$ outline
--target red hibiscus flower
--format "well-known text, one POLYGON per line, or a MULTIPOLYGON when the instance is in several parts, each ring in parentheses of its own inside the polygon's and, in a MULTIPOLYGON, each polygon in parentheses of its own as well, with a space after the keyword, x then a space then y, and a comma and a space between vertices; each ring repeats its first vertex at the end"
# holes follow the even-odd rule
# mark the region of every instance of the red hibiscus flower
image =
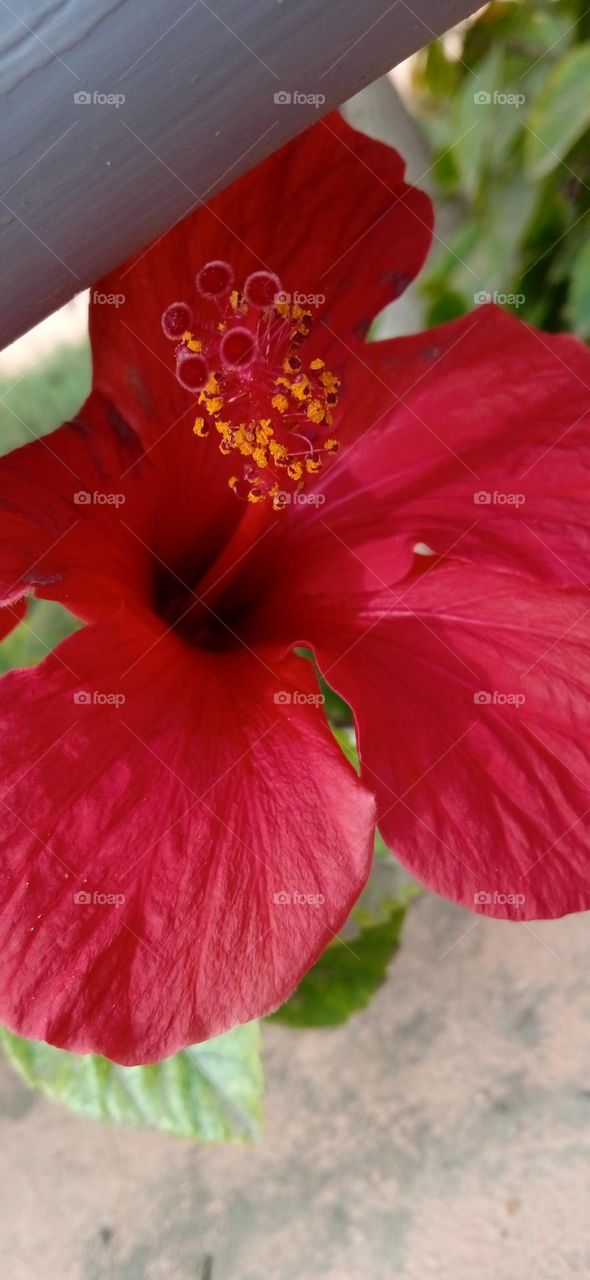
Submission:
POLYGON ((61 602, 87 624, 33 670, 12 672, 1 680, 3 833, 0 881, 0 1016, 12 1029, 77 1051, 97 1050, 122 1063, 150 1062, 275 1007, 286 998, 344 921, 368 874, 376 815, 386 839, 423 882, 472 908, 511 918, 555 915, 589 906, 587 721, 588 505, 584 490, 590 357, 575 340, 543 336, 490 307, 422 336, 365 344, 368 322, 418 271, 431 236, 428 200, 404 184, 400 158, 330 117, 204 206, 99 285, 91 312, 94 390, 73 424, 6 457, 0 468, 3 617, 15 622, 27 592, 61 602), (294 649, 310 647, 326 679, 354 708, 362 765, 360 780, 343 758, 326 724, 312 667, 294 649))

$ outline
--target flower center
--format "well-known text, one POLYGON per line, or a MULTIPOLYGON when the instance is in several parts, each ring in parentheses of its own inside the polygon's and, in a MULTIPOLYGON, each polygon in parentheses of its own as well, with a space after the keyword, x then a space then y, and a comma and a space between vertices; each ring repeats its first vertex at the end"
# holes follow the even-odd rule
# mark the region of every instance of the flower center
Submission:
POLYGON ((276 274, 259 270, 248 276, 241 290, 234 287, 234 273, 229 263, 219 260, 206 263, 196 275, 194 302, 173 302, 161 316, 164 335, 175 344, 176 376, 181 385, 196 394, 199 411, 193 430, 200 439, 216 432, 220 451, 240 462, 240 471, 231 474, 228 483, 236 495, 255 503, 271 498, 274 510, 280 509, 319 472, 327 459, 340 447, 332 429, 340 382, 319 357, 304 361, 302 349, 312 328, 312 313, 284 291, 276 274))

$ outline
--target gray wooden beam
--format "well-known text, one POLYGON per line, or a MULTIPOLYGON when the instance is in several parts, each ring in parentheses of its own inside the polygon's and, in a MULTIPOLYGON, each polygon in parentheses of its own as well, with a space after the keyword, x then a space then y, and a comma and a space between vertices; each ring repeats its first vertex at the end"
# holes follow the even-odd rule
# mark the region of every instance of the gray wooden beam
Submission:
POLYGON ((0 0, 0 259, 1 265, 0 348, 260 159, 471 11, 473 0, 369 0, 237 0, 49 0, 0 0), (313 103, 295 99, 295 95, 315 95, 313 103))

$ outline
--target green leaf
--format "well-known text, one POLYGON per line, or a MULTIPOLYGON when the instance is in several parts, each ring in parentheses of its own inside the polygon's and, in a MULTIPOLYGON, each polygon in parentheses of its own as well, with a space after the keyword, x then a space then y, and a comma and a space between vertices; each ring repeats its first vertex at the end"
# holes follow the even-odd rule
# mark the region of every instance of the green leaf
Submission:
MULTIPOLYGON (((345 756, 356 772, 360 776, 360 764, 353 731, 337 727, 332 724, 331 729, 334 736, 345 756)), ((377 828, 375 828, 374 857, 391 865, 393 855, 377 828)))
POLYGON ((590 125, 590 41, 571 50, 556 66, 533 104, 528 121, 530 130, 526 144, 526 152, 529 171, 534 177, 540 177, 552 171, 559 162, 565 158, 572 147, 590 125))
POLYGON ((450 114, 450 123, 453 131, 452 156, 460 176, 463 193, 473 202, 481 188, 486 174, 493 165, 498 147, 505 149, 512 140, 513 132, 518 126, 517 112, 512 108, 498 106, 481 100, 491 96, 501 83, 501 53, 499 49, 492 49, 470 76, 466 78, 454 99, 450 114))
POLYGON ((361 910, 353 914, 360 923, 360 932, 350 940, 337 938, 329 945, 315 965, 303 979, 297 990, 285 1005, 271 1015, 270 1020, 298 1027, 315 1027, 334 1026, 345 1022, 353 1013, 366 1007, 387 976, 388 965, 399 946, 401 931, 406 912, 406 904, 387 900, 382 906, 383 917, 371 922, 361 910))
POLYGON ((451 289, 446 289, 442 285, 439 290, 433 291, 434 297, 433 303, 428 307, 426 315, 426 324, 428 328, 443 324, 464 314, 469 308, 469 301, 464 298, 457 292, 451 289))
POLYGON ((590 338, 590 238, 582 246, 572 266, 568 305, 568 312, 574 331, 582 337, 590 338))
POLYGON ((331 729, 334 736, 345 756, 358 774, 360 774, 360 765, 353 734, 341 728, 331 725, 331 729))
MULTIPOLYGON (((333 1026, 344 1022, 355 1012, 365 1007, 386 978, 388 965, 399 946, 401 930, 408 905, 419 891, 400 866, 376 828, 372 871, 359 902, 346 923, 341 937, 335 937, 312 968, 305 976, 294 994, 270 1019, 299 1027, 333 1026)), ((352 731, 330 725, 332 733, 350 764, 359 774, 360 764, 352 731)))
POLYGON ((0 1039, 11 1063, 28 1084, 38 1088, 54 1101, 96 1119, 140 1127, 151 1127, 204 1142, 252 1140, 260 1133, 263 1079, 260 1061, 260 1029, 257 1022, 250 1022, 206 1042, 194 1046, 151 1066, 123 1067, 97 1055, 78 1055, 35 1041, 24 1039, 0 1028, 0 1039))
POLYGON ((68 610, 58 603, 42 600, 30 599, 26 618, 15 627, 13 631, 0 642, 0 674, 15 668, 29 667, 38 663, 65 638, 83 625, 68 610))
POLYGON ((443 41, 436 38, 426 49, 423 54, 424 65, 423 78, 431 95, 437 100, 449 96, 456 91, 460 75, 459 63, 448 56, 443 41))

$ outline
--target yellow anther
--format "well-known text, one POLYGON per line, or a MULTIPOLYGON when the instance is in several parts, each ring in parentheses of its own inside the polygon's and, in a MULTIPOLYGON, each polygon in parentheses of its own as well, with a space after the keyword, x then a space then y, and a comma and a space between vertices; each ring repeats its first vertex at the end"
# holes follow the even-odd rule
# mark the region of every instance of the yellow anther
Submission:
POLYGON ((291 394, 296 400, 301 401, 308 399, 311 394, 311 385, 309 381, 306 377, 302 377, 292 384, 291 389, 291 394))
POLYGON ((325 406, 321 400, 313 399, 307 406, 307 416, 313 423, 318 424, 322 423, 324 421, 325 413, 325 406))
POLYGON ((238 449, 243 456, 251 456, 253 452, 253 433, 243 426, 234 430, 232 439, 233 447, 238 449))
POLYGON ((269 446, 269 452, 275 463, 279 466, 284 465, 288 459, 288 452, 285 446, 275 440, 271 440, 269 446))
POLYGON ((300 310, 302 314, 298 317, 292 317, 296 320, 295 329, 295 333, 305 336, 309 334, 311 327, 311 312, 300 310))
POLYGON ((259 445, 266 446, 274 434, 274 431, 270 419, 261 419, 258 426, 256 428, 255 435, 256 441, 259 445))
POLYGON ((203 348, 203 344, 200 340, 195 338, 190 330, 185 330, 182 336, 182 341, 187 347, 189 349, 194 352, 201 352, 203 348))
POLYGON ((320 381, 328 392, 336 392, 340 386, 340 379, 328 371, 324 371, 320 376, 320 381))
POLYGON ((196 334, 188 328, 181 334, 184 353, 206 353, 208 367, 204 386, 194 388, 194 405, 200 415, 193 419, 193 434, 202 439, 214 430, 221 454, 232 457, 239 474, 229 476, 228 487, 254 504, 269 498, 275 510, 281 509, 323 469, 326 454, 335 454, 341 446, 335 436, 331 436, 333 410, 341 380, 328 370, 322 357, 302 356, 313 321, 313 311, 283 293, 288 302, 269 302, 258 319, 262 324, 252 336, 252 357, 267 367, 256 379, 254 394, 247 362, 244 369, 221 367, 224 361, 210 362, 211 347, 207 334, 227 335, 252 309, 238 288, 226 292, 221 308, 196 334), (249 417, 252 412, 269 416, 249 417))

